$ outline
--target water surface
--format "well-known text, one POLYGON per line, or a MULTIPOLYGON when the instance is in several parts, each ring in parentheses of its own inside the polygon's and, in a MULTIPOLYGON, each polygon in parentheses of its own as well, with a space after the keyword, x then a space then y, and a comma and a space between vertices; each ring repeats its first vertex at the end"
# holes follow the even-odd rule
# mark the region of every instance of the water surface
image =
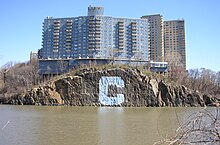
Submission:
POLYGON ((117 145, 150 145, 166 137, 174 134, 180 121, 181 123, 185 117, 201 108, 133 108, 89 107, 64 107, 20 106, 10 106, 0 105, 0 145, 67 145, 117 145))

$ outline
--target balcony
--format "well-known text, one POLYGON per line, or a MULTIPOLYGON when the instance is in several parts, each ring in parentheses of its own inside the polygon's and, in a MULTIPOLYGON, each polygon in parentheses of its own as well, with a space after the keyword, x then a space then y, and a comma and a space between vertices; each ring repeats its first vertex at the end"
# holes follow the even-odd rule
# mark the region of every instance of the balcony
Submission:
POLYGON ((59 33, 53 33, 54 36, 59 36, 59 33))
POLYGON ((119 36, 118 39, 120 41, 124 41, 125 37, 124 39, 124 36, 119 36))
POLYGON ((58 52, 58 46, 54 46, 53 49, 54 52, 58 52))
POLYGON ((121 34, 119 31, 118 35, 120 36, 124 36, 124 35, 123 31, 121 34))
POLYGON ((119 47, 118 50, 119 53, 123 53, 124 52, 124 48, 123 47, 119 47))
POLYGON ((124 40, 124 35, 121 35, 117 38, 120 40, 124 40))
POLYGON ((72 25, 72 22, 70 21, 68 21, 67 20, 66 25, 72 25))
POLYGON ((93 34, 95 30, 94 28, 89 28, 91 29, 87 29, 89 30, 89 34, 93 34))
POLYGON ((88 42, 94 42, 95 41, 94 37, 88 37, 88 42))
POLYGON ((101 48, 100 45, 95 45, 97 46, 94 48, 99 49, 101 48))
POLYGON ((95 23, 95 22, 90 20, 89 23, 89 25, 94 25, 95 23))
POLYGON ((58 46, 60 44, 58 43, 53 43, 53 46, 58 46))
POLYGON ((124 42, 119 42, 118 45, 123 47, 124 46, 124 42))
POLYGON ((137 44, 132 44, 132 48, 136 48, 137 46, 137 44))
POLYGON ((72 30, 70 29, 66 29, 66 32, 72 32, 72 30))
POLYGON ((100 23, 96 23, 95 25, 97 29, 97 27, 101 27, 101 24, 100 23))
POLYGON ((138 52, 136 48, 135 50, 133 49, 132 48, 132 53, 137 53, 138 52))
POLYGON ((66 39, 68 37, 72 37, 72 33, 68 33, 70 32, 66 33, 66 39))
POLYGON ((137 38, 136 37, 132 37, 131 41, 133 42, 131 43, 136 43, 137 42, 137 38))
POLYGON ((93 29, 95 26, 94 24, 89 24, 89 28, 93 29))
POLYGON ((59 38, 59 36, 54 36, 53 38, 54 40, 58 40, 59 38))
POLYGON ((135 45, 132 45, 132 50, 138 51, 137 50, 137 45, 133 44, 135 45))
POLYGON ((123 33, 124 31, 124 29, 119 29, 119 33, 123 33))
POLYGON ((54 30, 54 33, 59 33, 59 30, 54 30))
POLYGON ((100 42, 101 38, 102 37, 95 37, 95 40, 99 40, 100 42))
POLYGON ((124 22, 118 22, 118 26, 120 27, 124 27, 124 22))
POLYGON ((59 24, 60 24, 60 21, 54 21, 53 24, 56 24, 54 25, 59 24))
POLYGON ((101 19, 97 19, 96 17, 95 21, 97 22, 101 22, 101 19))
POLYGON ((71 45, 66 45, 67 50, 68 49, 71 48, 71 45))
POLYGON ((54 23, 53 26, 56 27, 60 27, 60 23, 54 23))
POLYGON ((136 37, 137 35, 137 33, 131 33, 132 37, 136 37))
POLYGON ((100 31, 96 31, 95 34, 97 37, 99 35, 100 37, 101 33, 100 31))
POLYGON ((66 22, 72 22, 72 19, 67 19, 66 22))
POLYGON ((137 29, 131 29, 132 34, 133 33, 137 33, 137 29))
POLYGON ((137 22, 131 22, 131 25, 137 25, 137 22))
POLYGON ((71 48, 71 44, 69 43, 65 44, 66 47, 71 48))
POLYGON ((101 43, 101 41, 96 41, 95 43, 96 45, 100 45, 101 43))
POLYGON ((88 48, 94 48, 94 46, 96 45, 92 44, 87 45, 90 47, 88 48))
POLYGON ((71 39, 72 37, 73 36, 68 36, 70 35, 66 36, 66 39, 71 39))
POLYGON ((59 27, 54 27, 54 30, 59 30, 61 28, 59 27))
POLYGON ((96 31, 100 31, 101 29, 101 27, 96 27, 96 31))
POLYGON ((71 44, 71 40, 69 38, 67 41, 66 39, 66 44, 71 44))
POLYGON ((119 48, 121 49, 125 47, 124 46, 123 44, 119 44, 119 48))
POLYGON ((136 40, 132 40, 132 44, 137 44, 137 41, 136 40))
POLYGON ((123 47, 119 47, 118 50, 118 52, 123 52, 124 50, 124 48, 123 47))
POLYGON ((72 26, 67 26, 66 29, 71 30, 72 28, 72 26))
POLYGON ((89 50, 93 50, 95 48, 93 47, 88 47, 89 50))
POLYGON ((124 41, 118 41, 119 45, 122 44, 120 45, 124 45, 124 41))
POLYGON ((92 39, 94 36, 94 34, 93 33, 89 33, 88 35, 88 39, 92 39))

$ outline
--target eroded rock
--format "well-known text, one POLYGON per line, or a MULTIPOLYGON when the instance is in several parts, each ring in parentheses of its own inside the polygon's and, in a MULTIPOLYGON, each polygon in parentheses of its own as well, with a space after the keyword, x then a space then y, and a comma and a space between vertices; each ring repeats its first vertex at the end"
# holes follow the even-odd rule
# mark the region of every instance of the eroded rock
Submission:
MULTIPOLYGON (((173 107, 182 106, 218 106, 219 104, 217 99, 213 98, 209 95, 205 95, 188 89, 184 86, 172 86, 164 82, 143 74, 139 70, 135 69, 129 69, 115 68, 113 69, 106 69, 102 70, 96 69, 84 69, 79 71, 74 75, 67 75, 43 85, 34 88, 30 90, 24 94, 17 94, 7 98, 0 97, 0 103, 3 104, 28 105, 60 105, 83 106, 104 106, 99 101, 99 92, 102 91, 99 87, 99 81, 102 77, 115 76, 119 77, 123 80, 125 85, 120 92, 123 92, 124 98, 124 102, 118 105, 113 106, 139 107, 146 106, 146 107, 150 106, 154 107, 169 106, 173 107)), ((114 96, 117 92, 114 85, 109 88, 114 88, 114 90, 109 90, 109 96, 114 96)))

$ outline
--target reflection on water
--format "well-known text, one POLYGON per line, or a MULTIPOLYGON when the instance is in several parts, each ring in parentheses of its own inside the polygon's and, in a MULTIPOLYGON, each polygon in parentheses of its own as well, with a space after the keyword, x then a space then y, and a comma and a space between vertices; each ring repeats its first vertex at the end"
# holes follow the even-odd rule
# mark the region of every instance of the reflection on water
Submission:
POLYGON ((102 107, 104 108, 98 108, 98 122, 99 130, 98 128, 99 138, 99 143, 100 145, 113 144, 122 144, 126 142, 124 139, 125 139, 126 133, 124 121, 124 108, 106 108, 102 107))
POLYGON ((83 144, 106 145, 110 144, 119 145, 134 145, 132 144, 141 145, 152 144, 157 141, 162 139, 164 137, 174 134, 175 131, 178 125, 177 115, 180 120, 191 113, 196 111, 197 108, 127 108, 117 108, 105 107, 101 108, 89 107, 50 107, 28 106, 0 106, 0 145, 45 145, 49 144, 58 145, 83 144))

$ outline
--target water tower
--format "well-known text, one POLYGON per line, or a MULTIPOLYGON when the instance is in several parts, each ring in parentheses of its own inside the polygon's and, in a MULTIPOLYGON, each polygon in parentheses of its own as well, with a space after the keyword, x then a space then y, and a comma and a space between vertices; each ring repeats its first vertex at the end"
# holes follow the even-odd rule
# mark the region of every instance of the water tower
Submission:
POLYGON ((100 16, 104 15, 104 7, 94 7, 90 5, 88 8, 88 16, 100 16))

